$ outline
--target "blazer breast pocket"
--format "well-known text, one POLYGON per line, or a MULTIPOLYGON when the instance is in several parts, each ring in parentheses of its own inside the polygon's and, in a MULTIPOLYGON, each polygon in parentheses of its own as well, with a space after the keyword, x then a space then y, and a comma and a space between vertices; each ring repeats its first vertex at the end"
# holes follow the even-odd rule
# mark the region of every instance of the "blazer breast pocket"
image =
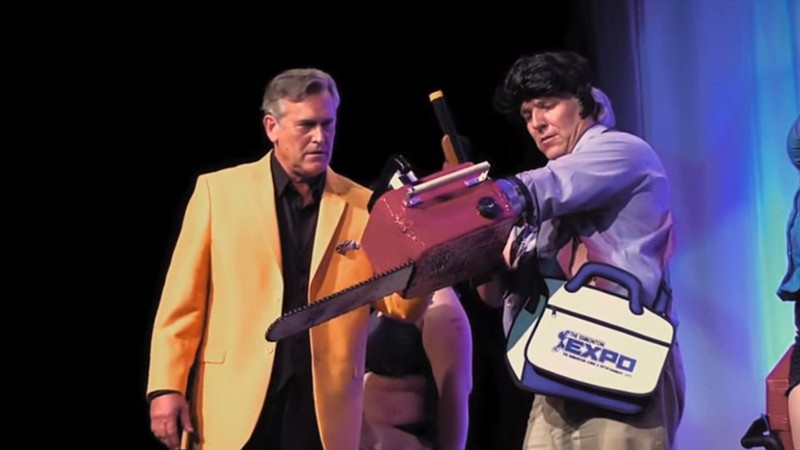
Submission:
POLYGON ((346 239, 337 243, 334 249, 336 254, 350 258, 354 257, 360 253, 362 253, 361 249, 361 245, 359 241, 354 239, 346 239))

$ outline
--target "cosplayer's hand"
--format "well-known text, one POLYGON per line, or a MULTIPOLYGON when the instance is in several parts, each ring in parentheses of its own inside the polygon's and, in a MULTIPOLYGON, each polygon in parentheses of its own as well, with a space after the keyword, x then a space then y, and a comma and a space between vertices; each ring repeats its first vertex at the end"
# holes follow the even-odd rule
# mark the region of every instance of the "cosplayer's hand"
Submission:
POLYGON ((151 431, 162 443, 170 449, 178 449, 180 444, 180 436, 181 428, 189 432, 194 432, 191 422, 189 406, 183 394, 174 392, 161 395, 151 400, 150 405, 150 409, 151 431))

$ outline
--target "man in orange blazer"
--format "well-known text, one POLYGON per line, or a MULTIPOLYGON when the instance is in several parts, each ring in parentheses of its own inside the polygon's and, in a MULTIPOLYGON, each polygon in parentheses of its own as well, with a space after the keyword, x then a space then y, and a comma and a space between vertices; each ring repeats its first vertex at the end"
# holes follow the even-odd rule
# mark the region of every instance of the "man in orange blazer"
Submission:
MULTIPOLYGON (((374 275, 367 257, 358 244, 368 219, 367 203, 372 192, 328 168, 333 146, 339 95, 333 78, 318 69, 292 69, 278 75, 269 83, 264 96, 264 128, 274 148, 259 161, 200 176, 187 207, 162 294, 152 336, 148 389, 152 433, 169 448, 178 448, 181 429, 193 432, 196 449, 215 450, 295 448, 299 449, 356 450, 360 436, 363 398, 362 385, 369 307, 363 307, 311 329, 296 339, 274 343, 264 340, 266 328, 284 312, 347 287, 374 275)), ((386 314, 413 321, 424 312, 428 298, 407 300, 394 295, 378 301, 376 306, 386 314)))

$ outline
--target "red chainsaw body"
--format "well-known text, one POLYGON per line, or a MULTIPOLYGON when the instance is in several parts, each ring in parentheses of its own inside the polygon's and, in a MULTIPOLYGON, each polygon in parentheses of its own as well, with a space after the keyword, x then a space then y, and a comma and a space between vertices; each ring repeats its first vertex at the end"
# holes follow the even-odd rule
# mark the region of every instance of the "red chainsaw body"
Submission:
MULTIPOLYGON (((401 294, 405 297, 417 296, 485 273, 497 266, 501 259, 502 251, 512 226, 519 219, 499 185, 487 177, 471 175, 454 179, 417 193, 410 185, 386 192, 374 205, 362 241, 362 245, 371 261, 375 273, 380 273, 412 261, 416 268, 407 287, 401 294), (480 214, 479 203, 486 212, 488 204, 490 213, 480 214)), ((414 186, 443 177, 474 165, 470 163, 463 163, 419 180, 414 186)))

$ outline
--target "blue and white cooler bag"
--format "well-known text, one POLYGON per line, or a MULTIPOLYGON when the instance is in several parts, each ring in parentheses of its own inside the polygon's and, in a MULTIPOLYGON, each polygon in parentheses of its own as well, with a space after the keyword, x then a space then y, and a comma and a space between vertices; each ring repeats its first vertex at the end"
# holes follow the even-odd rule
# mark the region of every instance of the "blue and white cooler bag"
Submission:
POLYGON ((674 326, 663 314, 668 302, 656 302, 655 311, 643 306, 641 284, 635 276, 618 268, 598 263, 588 263, 583 265, 574 278, 569 281, 544 279, 551 296, 543 296, 523 307, 515 319, 507 337, 506 353, 507 361, 515 379, 520 386, 536 393, 582 401, 606 409, 623 413, 639 413, 655 389, 674 340, 674 326), (595 277, 605 278, 627 289, 628 298, 587 285, 595 277))

